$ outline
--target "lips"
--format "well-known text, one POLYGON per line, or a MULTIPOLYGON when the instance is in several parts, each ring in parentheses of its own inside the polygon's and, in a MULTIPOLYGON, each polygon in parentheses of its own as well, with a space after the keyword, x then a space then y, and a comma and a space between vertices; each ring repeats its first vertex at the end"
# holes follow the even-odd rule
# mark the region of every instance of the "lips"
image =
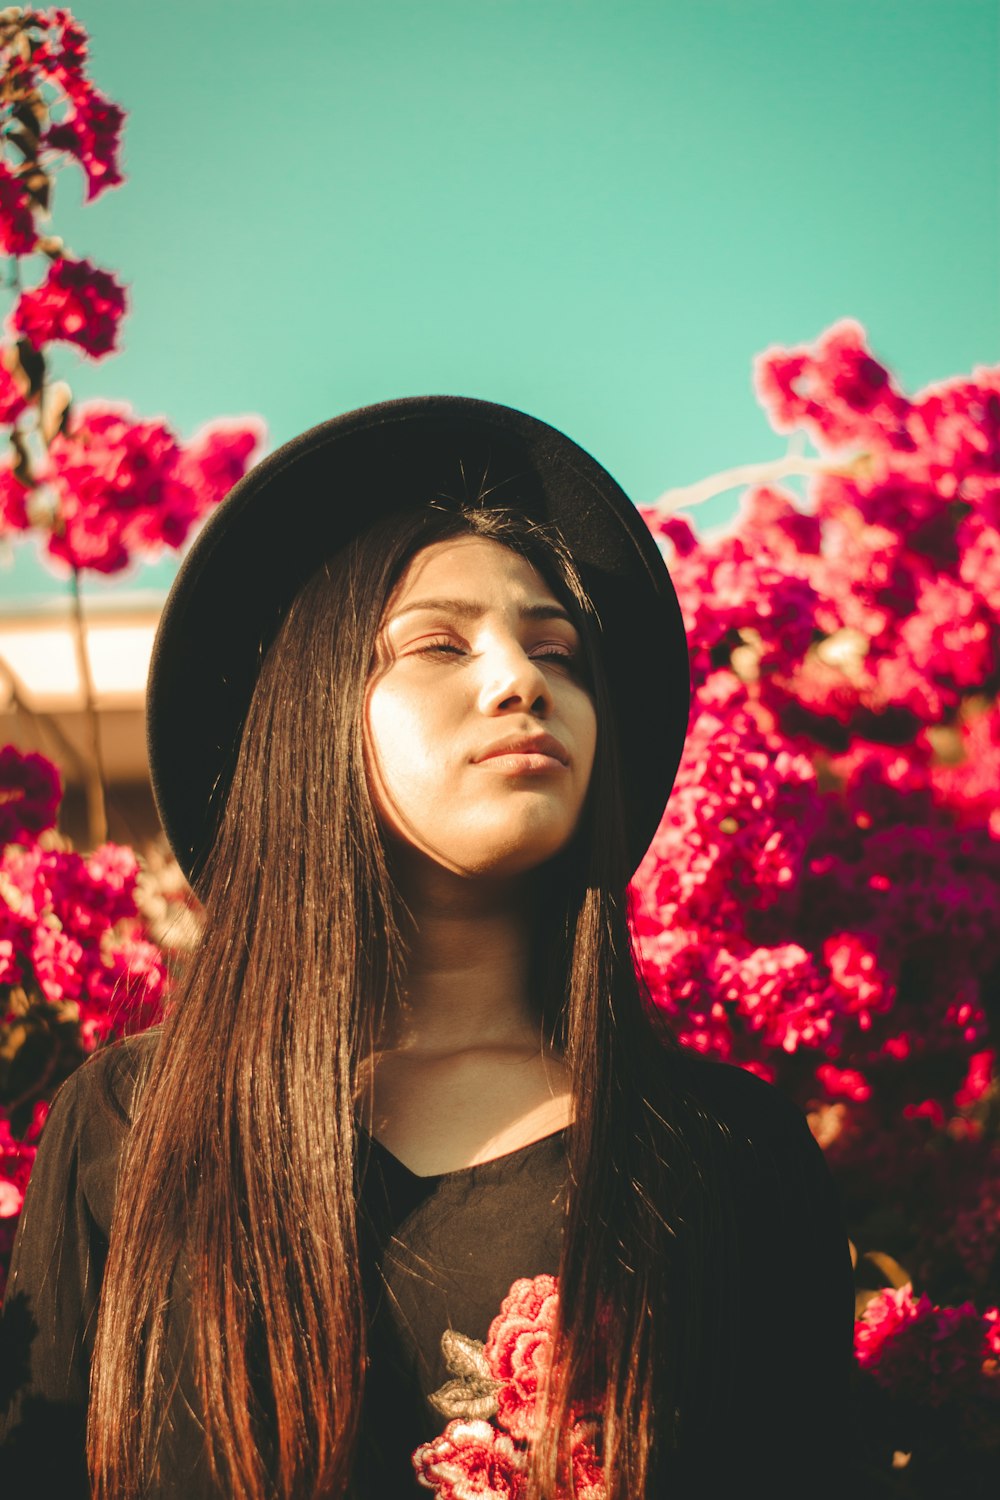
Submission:
POLYGON ((564 765, 568 765, 568 754, 561 742, 551 735, 530 735, 510 736, 490 746, 474 759, 478 762, 503 754, 539 754, 553 757, 564 765))

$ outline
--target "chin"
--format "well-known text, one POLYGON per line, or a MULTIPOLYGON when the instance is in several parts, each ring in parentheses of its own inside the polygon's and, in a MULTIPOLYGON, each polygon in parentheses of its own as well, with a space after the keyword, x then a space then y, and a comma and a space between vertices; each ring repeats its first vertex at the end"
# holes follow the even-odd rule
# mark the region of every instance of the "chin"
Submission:
POLYGON ((536 836, 512 843, 509 838, 491 850, 486 840, 479 841, 461 864, 471 873, 482 875, 510 876, 528 873, 541 867, 560 854, 571 840, 573 832, 570 828, 546 838, 536 836))

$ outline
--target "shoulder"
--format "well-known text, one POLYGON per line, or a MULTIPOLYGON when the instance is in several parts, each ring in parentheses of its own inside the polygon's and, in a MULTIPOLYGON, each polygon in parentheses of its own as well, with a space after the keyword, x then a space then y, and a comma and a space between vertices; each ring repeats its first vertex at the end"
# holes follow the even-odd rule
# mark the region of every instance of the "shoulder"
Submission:
POLYGON ((721 1061, 687 1049, 679 1062, 679 1071, 693 1096, 713 1110, 732 1134, 751 1141, 768 1139, 788 1134, 799 1135, 809 1127, 804 1113, 792 1099, 779 1088, 742 1066, 721 1061))
POLYGON ((44 1180, 58 1196, 73 1181, 86 1202, 95 1221, 106 1232, 110 1224, 119 1161, 128 1130, 137 1093, 159 1046, 159 1026, 141 1034, 106 1045, 88 1058, 61 1085, 54 1098, 42 1133, 32 1175, 37 1194, 44 1180))
POLYGON ((780 1088, 739 1065, 723 1062, 687 1049, 666 1068, 664 1086, 682 1089, 688 1108, 701 1116, 703 1134, 706 1122, 718 1140, 719 1159, 726 1159, 740 1197, 767 1189, 784 1194, 795 1193, 808 1184, 823 1195, 834 1192, 830 1168, 801 1108, 780 1088))
POLYGON ((126 1126, 131 1116, 137 1089, 158 1050, 161 1028, 156 1026, 143 1033, 107 1044, 87 1058, 61 1085, 54 1098, 46 1131, 53 1119, 73 1117, 78 1127, 98 1126, 102 1120, 126 1126))

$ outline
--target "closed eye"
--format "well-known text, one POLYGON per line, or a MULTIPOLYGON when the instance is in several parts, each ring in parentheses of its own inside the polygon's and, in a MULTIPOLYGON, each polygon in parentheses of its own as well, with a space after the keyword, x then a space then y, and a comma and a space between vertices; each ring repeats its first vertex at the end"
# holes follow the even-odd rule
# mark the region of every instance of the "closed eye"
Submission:
MULTIPOLYGON (((578 663, 578 653, 572 650, 559 647, 551 647, 534 655, 531 659, 554 662, 567 667, 575 667, 578 663)), ((464 655, 464 649, 452 642, 430 642, 428 645, 418 648, 414 654, 421 655, 440 653, 451 655, 464 655)))
POLYGON ((461 655, 464 649, 450 642, 439 642, 437 643, 432 643, 417 650, 414 654, 423 655, 431 654, 439 652, 461 655))

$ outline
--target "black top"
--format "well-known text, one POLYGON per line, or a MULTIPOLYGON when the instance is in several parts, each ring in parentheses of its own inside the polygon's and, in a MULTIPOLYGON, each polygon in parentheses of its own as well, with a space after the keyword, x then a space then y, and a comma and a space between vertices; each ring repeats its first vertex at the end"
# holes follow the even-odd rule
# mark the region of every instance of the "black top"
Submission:
MULTIPOLYGON (((853 1363, 853 1274, 840 1195, 802 1113, 779 1090, 737 1067, 696 1059, 704 1099, 746 1145, 733 1186, 739 1210, 741 1312, 734 1347, 746 1376, 736 1409, 719 1413, 718 1437, 687 1456, 691 1494, 713 1497, 766 1482, 770 1495, 837 1495, 849 1446, 849 1388, 853 1363)), ((410 1456, 441 1433, 449 1421, 446 1384, 456 1376, 441 1338, 446 1331, 483 1343, 515 1280, 557 1274, 566 1183, 565 1132, 557 1132, 486 1163, 435 1176, 418 1176, 362 1131, 360 1229, 371 1344, 361 1437, 352 1489, 358 1500, 403 1500, 431 1493, 417 1485, 410 1456)), ((99 1052, 65 1082, 52 1106, 26 1195, 4 1308, 0 1372, 0 1488, 7 1497, 57 1492, 63 1500, 88 1494, 83 1459, 89 1369, 124 1127, 108 1098, 128 1112, 137 1059, 157 1040, 154 1032, 99 1052)), ((172 1437, 162 1500, 194 1500, 207 1495, 190 1385, 183 1379, 169 1415, 172 1437)))

